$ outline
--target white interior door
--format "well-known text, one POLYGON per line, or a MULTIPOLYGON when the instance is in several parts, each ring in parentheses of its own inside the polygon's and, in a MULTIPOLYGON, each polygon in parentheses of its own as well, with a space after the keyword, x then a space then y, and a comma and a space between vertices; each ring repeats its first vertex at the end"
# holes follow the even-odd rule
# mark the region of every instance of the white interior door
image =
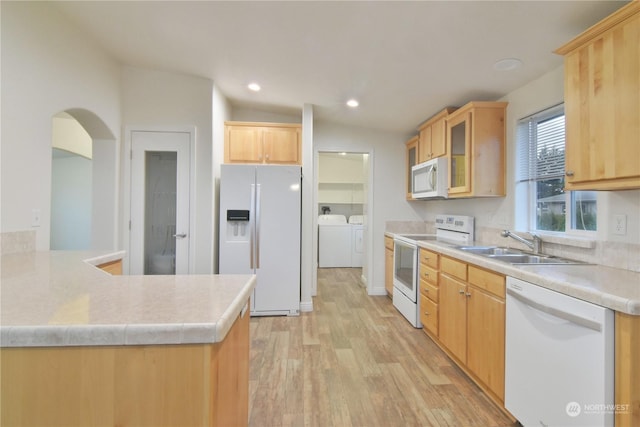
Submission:
POLYGON ((131 194, 130 261, 130 274, 189 274, 190 220, 190 132, 132 131, 131 136, 131 194))

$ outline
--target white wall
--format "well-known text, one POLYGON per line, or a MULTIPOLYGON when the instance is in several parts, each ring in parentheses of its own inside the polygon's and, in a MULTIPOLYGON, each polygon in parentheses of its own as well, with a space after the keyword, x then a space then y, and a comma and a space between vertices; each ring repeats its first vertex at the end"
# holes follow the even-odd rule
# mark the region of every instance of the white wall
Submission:
POLYGON ((213 224, 212 133, 213 108, 212 103, 213 81, 201 78, 168 72, 125 66, 122 69, 122 113, 123 126, 131 126, 140 129, 147 128, 157 130, 183 129, 191 126, 196 128, 195 155, 196 162, 195 181, 196 199, 195 214, 196 228, 195 243, 195 273, 206 274, 213 272, 213 224))
POLYGON ((212 253, 213 265, 213 271, 218 274, 219 268, 218 264, 219 242, 219 188, 220 166, 224 161, 224 143, 225 133, 224 122, 231 119, 231 107, 228 101, 215 84, 212 90, 212 174, 214 182, 214 196, 212 200, 213 225, 212 230, 212 235, 213 249, 212 253))
POLYGON ((36 228, 36 249, 49 250, 50 230, 52 117, 59 112, 73 108, 83 108, 91 111, 101 118, 114 135, 118 135, 120 126, 119 67, 91 38, 77 28, 47 2, 2 2, 1 25, 2 60, 1 123, 1 197, 0 232, 31 230, 32 209, 41 210, 41 226, 36 228))
POLYGON ((301 311, 312 311, 316 272, 315 254, 317 249, 317 234, 314 228, 314 200, 313 195, 314 179, 310 179, 314 174, 314 160, 315 128, 313 115, 314 113, 312 104, 304 104, 302 112, 302 198, 301 214, 302 216, 301 225, 301 302, 300 307, 301 311))
MULTIPOLYGON (((526 209, 526 201, 516 200, 514 188, 514 167, 516 160, 516 133, 517 121, 527 116, 563 102, 564 68, 560 67, 521 87, 508 94, 500 100, 509 102, 507 109, 507 169, 506 173, 507 187, 507 194, 505 198, 410 202, 417 207, 422 218, 433 222, 436 214, 446 213, 471 215, 476 217, 476 226, 499 228, 518 229, 515 217, 524 215, 517 210, 526 209)), ((598 192, 598 227, 597 240, 640 244, 640 190, 624 191, 598 192), (627 214, 628 230, 626 236, 618 236, 613 234, 612 218, 614 214, 627 214)))
POLYGON ((51 213, 51 227, 50 248, 57 250, 85 250, 91 248, 92 232, 92 161, 79 155, 63 151, 53 157, 52 163, 51 190, 52 194, 51 213))
POLYGON ((302 123, 302 112, 298 113, 275 112, 265 111, 254 108, 238 107, 233 107, 231 118, 227 120, 237 121, 260 122, 285 123, 302 123))
POLYGON ((521 118, 548 107, 561 103, 563 99, 563 69, 561 67, 512 92, 499 101, 509 101, 506 116, 506 132, 507 140, 506 147, 507 163, 506 180, 507 184, 506 197, 481 199, 482 198, 469 199, 426 201, 419 201, 411 202, 425 220, 434 221, 437 214, 454 214, 475 216, 475 226, 499 228, 513 228, 515 203, 513 178, 516 152, 515 147, 515 136, 516 122, 521 118))
POLYGON ((377 131, 364 128, 357 128, 320 122, 315 122, 314 127, 314 148, 316 152, 326 151, 371 152, 370 163, 373 174, 373 180, 370 184, 373 189, 373 199, 368 201, 368 217, 372 240, 367 246, 372 252, 372 265, 367 267, 369 292, 373 294, 385 294, 384 283, 384 239, 385 223, 390 220, 407 221, 420 221, 421 217, 415 210, 412 204, 406 202, 404 190, 405 186, 405 148, 404 144, 408 138, 402 134, 377 131))
POLYGON ((62 113, 52 119, 52 147, 80 155, 88 159, 92 159, 92 140, 90 136, 78 121, 67 113, 62 113))

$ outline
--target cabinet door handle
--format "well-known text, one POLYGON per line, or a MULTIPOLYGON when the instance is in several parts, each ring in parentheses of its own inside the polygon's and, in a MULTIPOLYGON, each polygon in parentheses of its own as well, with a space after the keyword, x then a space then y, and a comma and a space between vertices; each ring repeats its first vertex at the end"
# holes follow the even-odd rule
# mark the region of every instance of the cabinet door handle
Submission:
POLYGON ((427 317, 429 314, 429 312, 425 311, 424 313, 427 317))
POLYGON ((459 290, 459 294, 464 295, 465 293, 465 291, 463 290, 459 290))
POLYGON ((472 294, 468 292, 465 294, 467 297, 471 297, 472 294))
POLYGON ((565 172, 566 176, 570 177, 574 176, 574 171, 569 170, 565 172))

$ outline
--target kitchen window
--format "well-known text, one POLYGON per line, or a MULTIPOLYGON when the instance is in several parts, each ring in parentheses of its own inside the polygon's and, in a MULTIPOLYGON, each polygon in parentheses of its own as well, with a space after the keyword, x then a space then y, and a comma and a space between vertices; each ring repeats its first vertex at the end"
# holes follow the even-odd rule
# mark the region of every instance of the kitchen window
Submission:
POLYGON ((563 105, 558 105, 520 120, 518 124, 517 137, 518 160, 516 174, 516 188, 520 195, 519 199, 526 199, 528 222, 524 225, 530 230, 560 232, 574 231, 585 232, 596 230, 597 206, 595 191, 564 191, 565 161, 565 118, 563 105))

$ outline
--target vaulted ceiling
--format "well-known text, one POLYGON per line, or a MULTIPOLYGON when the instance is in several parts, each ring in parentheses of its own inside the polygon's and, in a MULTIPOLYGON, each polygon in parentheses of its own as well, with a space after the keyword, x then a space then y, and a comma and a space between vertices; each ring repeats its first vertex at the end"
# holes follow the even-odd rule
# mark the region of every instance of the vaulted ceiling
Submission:
POLYGON ((212 79, 233 105, 282 112, 299 112, 303 104, 313 104, 315 119, 391 131, 410 132, 420 123, 446 106, 462 105, 470 100, 494 100, 561 65, 563 59, 552 51, 626 3, 619 1, 257 1, 73 1, 56 2, 63 13, 82 27, 121 63, 183 73, 212 79), (523 62, 521 67, 508 71, 496 69, 493 64, 504 58, 516 58, 523 62), (354 110, 344 106, 348 98, 357 98, 361 105, 354 110), (247 83, 257 81, 263 88, 258 93, 247 90, 247 83))

